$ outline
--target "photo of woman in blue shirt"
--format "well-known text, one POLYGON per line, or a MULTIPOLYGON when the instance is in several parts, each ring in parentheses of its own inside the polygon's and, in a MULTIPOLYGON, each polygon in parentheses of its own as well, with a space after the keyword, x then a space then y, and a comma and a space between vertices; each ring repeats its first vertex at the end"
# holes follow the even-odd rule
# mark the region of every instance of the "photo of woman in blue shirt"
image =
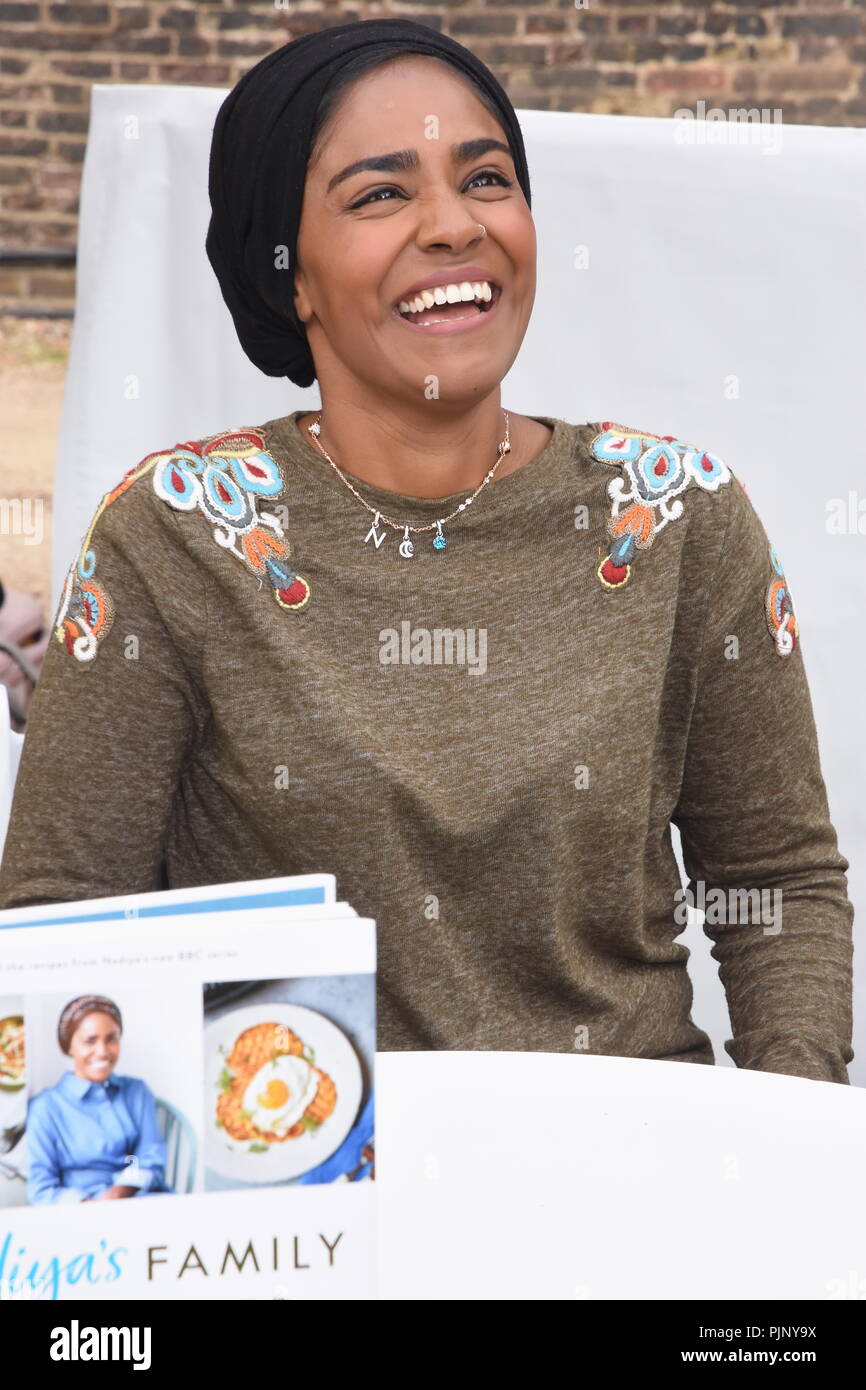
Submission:
POLYGON ((71 1202, 123 1198, 174 1190, 163 1183, 167 1148, 158 1128, 154 1096, 144 1080, 114 1074, 120 1053, 123 1019, 115 1002, 99 995, 85 995, 68 1002, 60 1016, 57 1032, 60 1049, 72 1059, 72 1070, 64 1073, 56 1084, 40 1092, 29 1102, 26 1135, 28 1159, 28 1199, 31 1204, 71 1202))

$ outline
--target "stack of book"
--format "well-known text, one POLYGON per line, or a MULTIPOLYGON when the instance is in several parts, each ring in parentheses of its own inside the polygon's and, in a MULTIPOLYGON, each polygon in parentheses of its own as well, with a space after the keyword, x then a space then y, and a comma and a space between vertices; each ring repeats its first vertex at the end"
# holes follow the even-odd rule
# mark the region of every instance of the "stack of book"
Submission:
POLYGON ((0 911, 0 1299, 359 1299, 374 1297, 374 1082, 376 985, 375 924, 336 899, 334 875, 307 875, 0 911))

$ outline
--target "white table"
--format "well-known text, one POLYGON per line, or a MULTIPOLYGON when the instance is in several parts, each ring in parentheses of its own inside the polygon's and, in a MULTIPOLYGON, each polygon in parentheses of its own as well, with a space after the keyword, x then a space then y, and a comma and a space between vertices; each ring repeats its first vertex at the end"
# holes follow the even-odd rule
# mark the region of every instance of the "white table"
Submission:
POLYGON ((565 1054, 456 1052, 377 1054, 376 1178, 379 1207, 380 1298, 389 1299, 829 1299, 866 1297, 866 1092, 861 1088, 725 1067, 565 1054))

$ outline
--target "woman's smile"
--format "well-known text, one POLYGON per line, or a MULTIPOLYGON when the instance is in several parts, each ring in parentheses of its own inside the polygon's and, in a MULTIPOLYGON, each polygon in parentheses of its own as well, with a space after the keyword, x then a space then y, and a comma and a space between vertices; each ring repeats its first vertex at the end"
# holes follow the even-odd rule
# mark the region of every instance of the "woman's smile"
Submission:
MULTIPOLYGON (((502 290, 496 287, 488 308, 482 309, 473 301, 464 301, 465 313, 424 323, 410 321, 396 306, 393 313, 402 325, 414 332, 429 335, 449 335, 473 330, 486 325, 496 314, 502 295, 502 290)), ((439 305, 430 310, 431 320, 439 305)), ((452 308, 457 309, 456 303, 452 308)))
POLYGON ((116 1020, 106 1013, 95 1010, 83 1018, 69 1040, 68 1053, 72 1057, 74 1070, 80 1078, 93 1081, 103 1081, 114 1069, 117 1064, 120 1052, 121 1030, 116 1020))

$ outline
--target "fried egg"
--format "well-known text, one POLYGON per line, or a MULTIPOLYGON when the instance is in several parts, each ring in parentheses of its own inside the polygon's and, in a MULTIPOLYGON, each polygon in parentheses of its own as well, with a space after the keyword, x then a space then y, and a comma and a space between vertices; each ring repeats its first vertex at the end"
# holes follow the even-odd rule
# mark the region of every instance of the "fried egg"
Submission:
POLYGON ((244 1091, 242 1105, 255 1127, 265 1133, 284 1134, 296 1124, 315 1097, 320 1079, 310 1064, 300 1056, 289 1054, 280 1054, 258 1070, 244 1091))

